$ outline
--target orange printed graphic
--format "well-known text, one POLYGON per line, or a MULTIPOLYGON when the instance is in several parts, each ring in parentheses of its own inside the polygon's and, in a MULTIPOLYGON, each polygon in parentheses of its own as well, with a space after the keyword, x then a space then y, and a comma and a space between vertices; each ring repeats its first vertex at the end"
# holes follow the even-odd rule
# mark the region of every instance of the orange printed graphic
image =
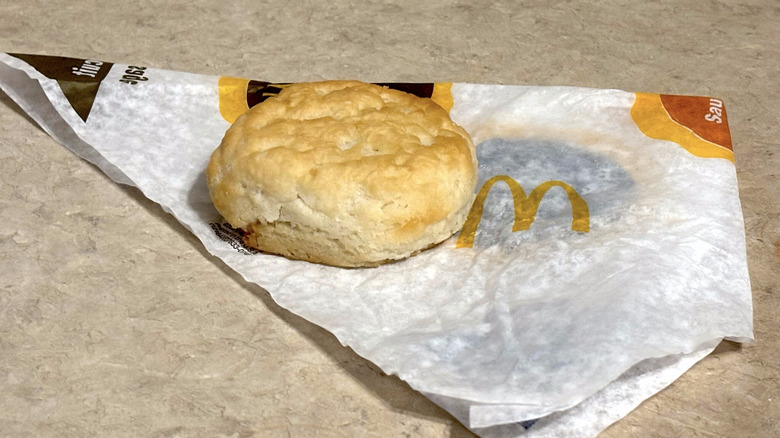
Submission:
POLYGON ((219 89, 219 107, 222 117, 228 122, 232 124, 237 118, 249 109, 247 98, 247 89, 250 80, 232 77, 220 77, 218 85, 219 89))
POLYGON ((556 186, 563 188, 567 193, 572 209, 572 230, 582 232, 588 232, 590 228, 590 217, 588 205, 582 197, 569 185, 561 181, 547 181, 538 186, 527 197, 521 185, 512 178, 506 175, 497 175, 485 182, 478 193, 456 242, 456 248, 469 247, 473 246, 477 228, 482 218, 484 203, 491 188, 497 181, 504 181, 509 187, 512 195, 514 208, 514 222, 512 232, 528 230, 534 221, 542 199, 549 189, 556 186))
POLYGON ((632 118, 640 130, 649 137, 656 139, 674 141, 695 156, 707 158, 724 158, 734 162, 734 157, 725 106, 721 99, 693 96, 678 96, 642 93, 637 93, 635 102, 630 113, 632 118))
POLYGON ((454 104, 454 101, 451 90, 452 86, 452 83, 434 83, 433 88, 432 94, 430 97, 431 99, 449 113, 452 108, 454 104))

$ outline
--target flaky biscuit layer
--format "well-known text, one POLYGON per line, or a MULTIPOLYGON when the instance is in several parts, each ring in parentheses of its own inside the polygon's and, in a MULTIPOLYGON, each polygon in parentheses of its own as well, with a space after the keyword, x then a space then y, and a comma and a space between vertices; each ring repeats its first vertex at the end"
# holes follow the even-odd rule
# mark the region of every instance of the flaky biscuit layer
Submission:
POLYGON ((230 224, 247 232, 247 244, 264 251, 299 259, 345 267, 372 266, 388 261, 401 259, 447 239, 461 227, 471 203, 476 182, 477 164, 474 147, 468 134, 451 120, 446 112, 431 100, 381 86, 352 81, 328 81, 290 85, 278 95, 259 104, 237 119, 213 154, 207 170, 207 179, 212 199, 217 209, 230 224))

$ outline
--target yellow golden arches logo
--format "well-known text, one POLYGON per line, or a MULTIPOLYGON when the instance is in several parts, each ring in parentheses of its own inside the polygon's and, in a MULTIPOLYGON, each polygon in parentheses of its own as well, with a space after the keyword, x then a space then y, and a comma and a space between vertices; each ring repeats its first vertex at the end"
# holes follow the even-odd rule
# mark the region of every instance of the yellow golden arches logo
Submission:
POLYGON ((476 231, 483 214, 484 203, 490 190, 497 181, 504 181, 509 187, 512 195, 514 208, 514 222, 512 232, 527 230, 534 221, 542 199, 549 189, 556 186, 563 188, 566 192, 572 207, 572 230, 582 232, 588 232, 590 223, 588 206, 584 199, 569 185, 561 181, 547 181, 538 186, 527 197, 521 185, 512 178, 506 175, 497 175, 485 182, 478 193, 456 242, 456 248, 473 247, 476 231))

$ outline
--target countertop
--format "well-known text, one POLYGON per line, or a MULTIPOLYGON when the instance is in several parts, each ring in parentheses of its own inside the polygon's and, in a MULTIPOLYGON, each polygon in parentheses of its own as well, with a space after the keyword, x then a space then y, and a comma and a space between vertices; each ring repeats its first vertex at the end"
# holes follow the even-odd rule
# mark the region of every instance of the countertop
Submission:
MULTIPOLYGON (((379 82, 457 82, 578 86, 719 97, 726 103, 736 159, 754 303, 755 342, 744 345, 725 342, 681 378, 602 433, 602 437, 780 437, 780 189, 780 88, 776 79, 780 68, 780 5, 774 0, 625 2, 621 1, 389 1, 211 2, 200 0, 147 2, 23 1, 0 0, 0 48, 7 52, 54 55, 132 63, 188 72, 290 82, 342 78, 379 82)), ((206 252, 194 236, 138 190, 117 184, 50 138, 5 94, 0 93, 0 388, 0 435, 11 437, 131 436, 135 437, 260 436, 470 437, 471 433, 428 399, 340 344, 333 335, 276 305, 264 289, 249 283, 206 252)))

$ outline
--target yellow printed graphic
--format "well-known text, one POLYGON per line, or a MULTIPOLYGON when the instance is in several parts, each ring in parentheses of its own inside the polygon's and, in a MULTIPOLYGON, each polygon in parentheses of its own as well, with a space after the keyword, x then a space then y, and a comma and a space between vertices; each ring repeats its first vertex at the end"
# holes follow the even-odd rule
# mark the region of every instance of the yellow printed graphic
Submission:
POLYGON ((430 98, 436 103, 449 113, 453 106, 454 102, 451 90, 452 86, 452 83, 434 83, 432 94, 430 98))
POLYGON ((230 77, 220 77, 218 85, 219 87, 219 107, 222 117, 228 122, 232 124, 237 118, 249 109, 247 101, 247 91, 249 80, 245 79, 230 77))
MULTIPOLYGON (((728 148, 704 139, 698 135, 690 128, 675 121, 667 110, 662 101, 662 96, 658 94, 636 93, 636 100, 630 111, 631 116, 639 129, 647 136, 656 139, 674 141, 695 156, 707 158, 723 158, 734 162, 734 152, 728 148)), ((705 117, 708 113, 704 113, 701 117, 705 117)))
POLYGON ((509 187, 512 195, 514 208, 514 222, 512 231, 528 230, 535 219, 538 209, 543 197, 550 188, 557 186, 563 188, 567 193, 572 209, 572 230, 582 232, 588 232, 590 223, 588 206, 584 199, 569 185, 561 181, 547 181, 536 187, 527 197, 521 185, 512 178, 506 175, 497 175, 485 182, 478 193, 456 242, 456 248, 471 247, 473 246, 477 228, 482 218, 484 203, 491 188, 497 181, 504 181, 509 187))

